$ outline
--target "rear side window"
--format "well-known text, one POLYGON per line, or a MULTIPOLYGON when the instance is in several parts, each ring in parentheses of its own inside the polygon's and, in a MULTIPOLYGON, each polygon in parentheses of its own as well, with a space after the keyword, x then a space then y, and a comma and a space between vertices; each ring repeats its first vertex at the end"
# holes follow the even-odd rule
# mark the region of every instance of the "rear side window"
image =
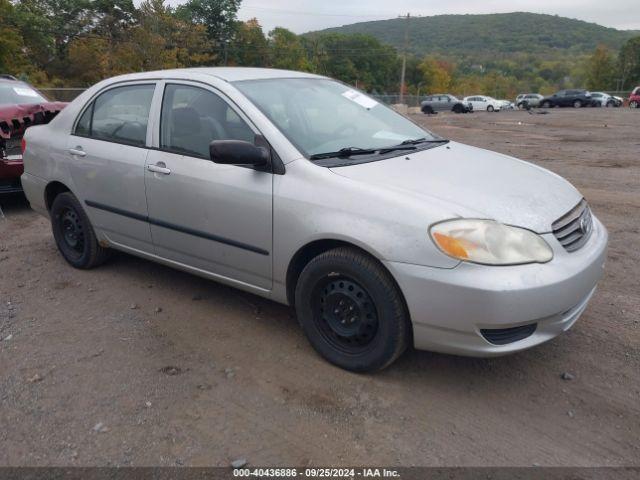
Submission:
POLYGON ((75 134, 102 140, 139 146, 145 146, 150 107, 155 87, 154 83, 146 85, 134 85, 118 87, 108 90, 97 97, 80 118, 76 126, 75 134))
POLYGON ((210 91, 194 86, 175 84, 168 84, 165 89, 162 106, 161 121, 161 149, 196 157, 209 158, 209 144, 215 140, 241 140, 253 143, 255 139, 255 133, 223 99, 210 91))

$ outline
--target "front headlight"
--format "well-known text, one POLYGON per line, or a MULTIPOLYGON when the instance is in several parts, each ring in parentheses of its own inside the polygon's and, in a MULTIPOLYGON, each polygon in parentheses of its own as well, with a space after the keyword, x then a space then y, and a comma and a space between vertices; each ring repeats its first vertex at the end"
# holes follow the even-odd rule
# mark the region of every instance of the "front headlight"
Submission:
POLYGON ((439 223, 432 226, 430 230, 431 237, 440 250, 450 256, 460 260, 489 265, 510 265, 532 263, 542 263, 550 261, 553 256, 552 250, 542 237, 535 233, 526 229, 509 226, 490 220, 457 219, 439 223))

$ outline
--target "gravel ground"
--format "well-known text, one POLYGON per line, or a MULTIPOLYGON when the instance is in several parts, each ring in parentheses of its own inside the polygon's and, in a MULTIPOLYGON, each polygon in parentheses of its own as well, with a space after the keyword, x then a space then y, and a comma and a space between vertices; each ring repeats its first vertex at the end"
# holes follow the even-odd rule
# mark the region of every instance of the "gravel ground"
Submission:
POLYGON ((546 115, 511 112, 413 117, 445 137, 527 159, 570 179, 584 194, 611 234, 606 274, 587 311, 571 331, 549 343, 509 357, 484 360, 410 351, 390 368, 376 375, 354 375, 321 361, 307 343, 288 308, 169 268, 121 254, 96 271, 73 270, 57 253, 47 220, 33 213, 22 198, 0 199, 5 217, 0 224, 0 465, 225 465, 244 457, 250 465, 519 465, 560 465, 583 466, 640 465, 640 252, 638 238, 640 223, 640 112, 623 109, 555 110, 546 115))

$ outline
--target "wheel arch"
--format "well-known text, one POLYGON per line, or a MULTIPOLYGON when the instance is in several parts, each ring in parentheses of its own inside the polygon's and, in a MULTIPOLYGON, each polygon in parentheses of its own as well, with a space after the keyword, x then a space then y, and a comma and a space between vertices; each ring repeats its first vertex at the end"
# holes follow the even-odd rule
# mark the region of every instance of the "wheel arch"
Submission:
POLYGON ((47 211, 50 211, 53 204, 54 199, 60 194, 66 192, 71 192, 71 189, 63 183, 59 181, 51 181, 46 185, 44 193, 45 199, 45 204, 47 211))
POLYGON ((327 251, 340 247, 348 247, 358 251, 376 261, 389 275, 398 290, 406 309, 408 315, 409 311, 404 294, 392 273, 388 269, 379 259, 377 255, 359 245, 346 240, 325 238, 312 241, 298 249, 291 259, 288 265, 286 275, 286 293, 287 303, 293 307, 295 303, 295 289, 300 275, 307 264, 315 257, 327 251))

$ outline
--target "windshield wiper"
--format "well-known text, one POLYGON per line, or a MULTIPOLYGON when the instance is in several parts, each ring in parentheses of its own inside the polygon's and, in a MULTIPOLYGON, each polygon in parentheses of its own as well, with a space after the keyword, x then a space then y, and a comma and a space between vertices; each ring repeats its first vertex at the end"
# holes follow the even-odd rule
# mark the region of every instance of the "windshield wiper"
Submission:
POLYGON ((447 143, 450 141, 446 139, 426 139, 425 137, 421 137, 423 138, 405 140, 399 145, 415 145, 423 143, 447 143))
POLYGON ((417 149, 416 145, 424 143, 448 143, 450 140, 442 139, 431 139, 429 140, 423 137, 424 138, 406 140, 397 145, 384 148, 378 150, 379 154, 383 154, 398 150, 413 150, 417 149))
POLYGON ((355 155, 364 155, 373 154, 377 152, 377 150, 371 149, 366 149, 355 147, 346 147, 334 152, 327 152, 314 154, 309 157, 311 160, 331 158, 338 157, 349 157, 355 155))
POLYGON ((416 146, 408 144, 401 144, 399 145, 393 146, 379 149, 378 152, 380 154, 384 154, 389 153, 393 151, 400 150, 416 150, 417 148, 416 146))

